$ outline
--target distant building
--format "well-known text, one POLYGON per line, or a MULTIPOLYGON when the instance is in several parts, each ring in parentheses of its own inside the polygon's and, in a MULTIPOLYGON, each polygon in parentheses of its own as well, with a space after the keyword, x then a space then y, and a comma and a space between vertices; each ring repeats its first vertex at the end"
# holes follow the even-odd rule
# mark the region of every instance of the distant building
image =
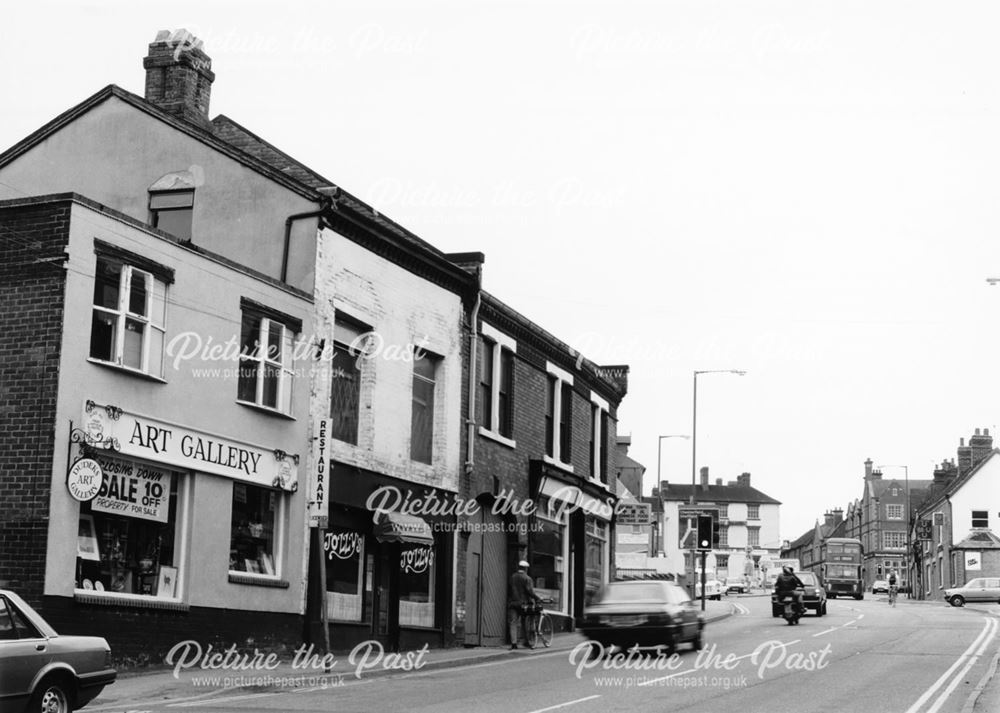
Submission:
MULTIPOLYGON (((1000 577, 1000 486, 1000 450, 994 449, 981 459, 961 457, 964 444, 960 447, 959 467, 952 463, 945 463, 935 471, 933 485, 915 509, 913 539, 914 545, 912 562, 916 593, 919 598, 937 599, 941 597, 945 588, 960 586, 977 577, 1000 577), (930 539, 919 539, 921 520, 929 525, 930 539)), ((981 442, 990 437, 987 430, 981 436, 977 430, 970 443, 977 438, 981 442)))
POLYGON ((821 524, 817 519, 815 525, 782 549, 781 558, 798 559, 803 570, 811 570, 814 566, 822 561, 822 546, 826 540, 832 537, 847 537, 847 524, 843 516, 843 511, 839 507, 824 513, 824 520, 821 524))
POLYGON ((681 511, 693 502, 697 506, 719 508, 719 545, 707 556, 706 571, 721 579, 728 577, 745 577, 752 582, 760 582, 769 561, 779 557, 782 544, 780 536, 780 502, 751 486, 751 474, 746 472, 724 485, 720 477, 713 486, 709 484, 709 469, 702 467, 700 483, 692 491, 692 485, 661 482, 658 494, 663 506, 659 527, 662 534, 662 548, 669 571, 690 576, 695 568, 689 547, 694 542, 691 521, 681 517, 681 511))

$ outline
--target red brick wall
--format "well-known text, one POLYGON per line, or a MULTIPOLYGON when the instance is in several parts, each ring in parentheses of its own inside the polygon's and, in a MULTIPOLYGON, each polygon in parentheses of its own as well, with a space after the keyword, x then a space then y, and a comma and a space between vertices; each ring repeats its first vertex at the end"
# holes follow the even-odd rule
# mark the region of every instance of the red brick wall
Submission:
POLYGON ((0 587, 14 589, 31 602, 39 603, 43 589, 52 465, 65 279, 63 260, 69 232, 70 206, 69 202, 39 206, 20 205, 15 200, 0 205, 0 315, 0 587))
MULTIPOLYGON (((585 377, 569 363, 559 362, 557 356, 545 353, 537 346, 520 338, 485 307, 480 318, 518 341, 513 368, 513 438, 517 448, 511 448, 479 434, 479 425, 483 423, 478 377, 475 382, 476 396, 474 467, 471 474, 463 479, 460 495, 465 499, 473 498, 482 493, 493 493, 495 476, 499 489, 513 492, 517 502, 522 503, 530 497, 529 460, 542 460, 546 452, 545 430, 547 373, 545 361, 551 361, 574 375, 570 462, 574 469, 574 475, 567 474, 568 479, 576 478, 586 479, 590 477, 591 418, 590 385, 585 377)), ((616 441, 617 423, 617 404, 611 400, 605 446, 608 480, 613 483, 618 469, 616 441)), ((458 584, 456 591, 459 624, 464 621, 466 549, 468 538, 460 538, 458 550, 458 584)), ((527 534, 517 533, 519 552, 509 554, 511 559, 527 554, 527 534)), ((609 558, 614 568, 613 533, 609 533, 609 558)), ((518 517, 520 523, 526 518, 518 517)))

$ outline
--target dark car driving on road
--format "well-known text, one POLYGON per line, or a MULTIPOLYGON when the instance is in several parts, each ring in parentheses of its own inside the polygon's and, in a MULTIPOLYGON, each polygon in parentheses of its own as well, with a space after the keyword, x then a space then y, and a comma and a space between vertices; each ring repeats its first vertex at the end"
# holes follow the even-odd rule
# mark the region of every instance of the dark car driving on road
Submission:
POLYGON ((700 611, 682 587, 670 581, 629 581, 608 583, 586 609, 579 628, 584 635, 606 648, 615 646, 627 649, 637 646, 644 648, 662 647, 669 651, 682 642, 691 642, 694 649, 701 650, 703 643, 704 620, 700 611))
POLYGON ((59 635, 37 612, 14 592, 0 589, 0 713, 28 711, 43 711, 47 713, 66 713, 87 704, 116 679, 116 672, 111 665, 111 650, 105 639, 99 637, 59 635))
MULTIPOLYGON (((824 616, 827 612, 827 597, 825 589, 820 582, 817 576, 812 572, 795 572, 795 576, 804 584, 802 602, 805 609, 812 610, 819 616, 824 616)), ((782 607, 776 600, 776 596, 772 594, 772 617, 778 617, 782 616, 782 607)))

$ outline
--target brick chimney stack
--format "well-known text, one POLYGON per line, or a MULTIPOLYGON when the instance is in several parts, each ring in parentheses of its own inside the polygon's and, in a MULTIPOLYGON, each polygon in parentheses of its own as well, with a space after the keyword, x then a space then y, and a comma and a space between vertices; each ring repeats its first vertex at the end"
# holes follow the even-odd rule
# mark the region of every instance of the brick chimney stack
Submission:
POLYGON ((943 461, 939 467, 934 469, 933 476, 933 480, 936 485, 946 485, 957 476, 958 472, 957 468, 953 461, 943 461))
POLYGON ((989 433, 988 429, 984 428, 981 435, 980 429, 975 429, 975 433, 969 440, 969 446, 971 449, 971 467, 974 467, 986 459, 992 451, 993 447, 993 440, 989 433))
POLYGON ((957 449, 957 460, 958 474, 961 475, 972 469, 972 450, 971 446, 965 446, 965 438, 960 438, 960 443, 957 449))
POLYGON ((869 458, 864 462, 865 468, 865 480, 870 479, 873 473, 873 461, 869 458))
POLYGON ((707 489, 709 484, 709 469, 707 466, 700 469, 700 476, 701 484, 702 488, 707 489))
POLYGON ((745 472, 737 476, 737 484, 742 487, 751 487, 751 475, 749 472, 745 472))
POLYGON ((182 119, 208 129, 210 124, 208 115, 211 89, 215 76, 211 69, 211 59, 202 49, 203 42, 186 30, 182 29, 175 31, 161 30, 149 47, 149 53, 142 62, 146 71, 145 98, 162 109, 182 119))
POLYGON ((831 511, 827 511, 824 515, 824 525, 830 527, 834 526, 835 522, 834 521, 834 515, 831 511))

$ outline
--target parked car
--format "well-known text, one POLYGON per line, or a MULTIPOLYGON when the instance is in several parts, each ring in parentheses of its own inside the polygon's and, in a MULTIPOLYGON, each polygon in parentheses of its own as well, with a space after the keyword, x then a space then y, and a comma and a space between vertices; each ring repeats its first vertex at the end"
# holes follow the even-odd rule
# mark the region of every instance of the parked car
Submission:
POLYGON ((696 651, 703 647, 704 618, 701 612, 682 587, 670 581, 646 581, 610 582, 598 594, 584 612, 579 629, 588 638, 606 648, 613 646, 629 649, 636 646, 644 648, 662 647, 671 652, 680 643, 691 642, 696 651))
POLYGON ((738 578, 727 578, 725 588, 726 594, 733 593, 744 594, 748 592, 749 588, 745 580, 738 578))
MULTIPOLYGON (((795 572, 795 576, 804 584, 803 590, 802 603, 806 610, 813 610, 817 616, 824 616, 827 612, 827 597, 825 589, 814 572, 795 572)), ((777 594, 772 594, 772 617, 780 617, 783 613, 783 608, 777 600, 777 594)))
POLYGON ((978 578, 971 580, 961 587, 945 589, 944 597, 952 606, 961 607, 967 602, 995 602, 1000 603, 1000 578, 978 578))
POLYGON ((116 679, 116 672, 111 665, 111 650, 105 639, 99 637, 59 635, 32 607, 12 591, 0 590, 0 672, 0 711, 44 711, 48 713, 66 713, 87 704, 116 679))
MULTIPOLYGON (((706 580, 705 587, 705 598, 712 600, 721 600, 724 589, 723 583, 715 579, 706 580)), ((700 580, 695 583, 695 598, 701 598, 701 584, 700 580)))
POLYGON ((888 593, 889 589, 889 584, 887 580, 875 580, 872 586, 872 590, 871 590, 873 594, 880 593, 888 593))

